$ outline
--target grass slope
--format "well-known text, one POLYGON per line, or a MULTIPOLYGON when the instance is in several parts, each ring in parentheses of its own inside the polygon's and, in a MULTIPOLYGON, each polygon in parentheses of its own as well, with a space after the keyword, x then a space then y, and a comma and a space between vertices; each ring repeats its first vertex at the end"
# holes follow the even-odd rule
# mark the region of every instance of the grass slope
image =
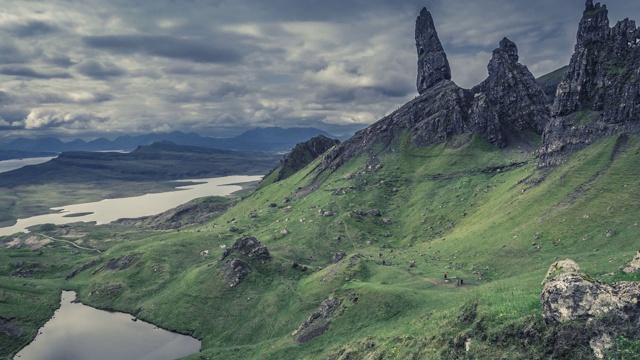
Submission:
MULTIPOLYGON (((41 323, 58 299, 60 288, 77 289, 83 302, 94 306, 125 311, 158 325, 203 339, 202 352, 190 358, 344 359, 363 358, 566 358, 591 356, 591 351, 574 329, 587 325, 546 326, 541 320, 540 283, 549 265, 557 259, 572 258, 597 280, 638 280, 636 275, 622 275, 618 268, 638 251, 640 184, 640 136, 607 138, 574 155, 567 163, 552 169, 537 169, 535 156, 518 148, 500 150, 477 138, 417 149, 402 139, 388 152, 363 154, 328 175, 315 172, 319 160, 288 178, 245 195, 241 202, 212 221, 173 232, 148 231, 141 233, 131 228, 105 227, 85 228, 83 237, 75 236, 76 244, 104 249, 102 254, 72 248, 58 241, 46 246, 39 256, 24 248, 1 249, 3 272, 0 318, 9 319, 25 332, 17 339, 0 331, 2 354, 11 354, 33 334, 35 324, 41 323), (322 334, 303 343, 291 333, 317 310, 321 302, 330 297, 339 304, 317 331, 322 334), (243 234, 254 236, 270 249, 271 260, 261 260, 234 253, 222 262, 217 258, 243 234), (240 258, 254 270, 236 286, 230 287, 223 267, 229 258, 240 258), (12 264, 19 262, 43 264, 32 280, 11 278, 12 264), (332 255, 343 250, 347 258, 334 264, 332 255), (554 339, 565 337, 571 347, 564 349, 554 339), (66 281, 64 275, 74 269, 84 269, 66 281), (47 309, 39 315, 29 314, 32 309, 47 309), (464 279, 464 286, 456 286, 456 279, 464 279), (102 267, 111 259, 114 266, 102 267), (32 292, 39 300, 29 300, 32 292)), ((618 355, 638 346, 638 339, 619 339, 618 355)))

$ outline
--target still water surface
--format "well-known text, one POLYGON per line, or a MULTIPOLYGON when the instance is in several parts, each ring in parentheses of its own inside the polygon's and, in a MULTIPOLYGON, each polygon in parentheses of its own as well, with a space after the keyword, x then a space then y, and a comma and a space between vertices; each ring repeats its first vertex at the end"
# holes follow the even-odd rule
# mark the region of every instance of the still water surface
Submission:
POLYGON ((108 199, 97 202, 71 205, 51 208, 59 213, 41 215, 18 220, 14 226, 0 228, 0 236, 13 234, 19 232, 27 232, 28 227, 40 224, 51 223, 58 225, 82 221, 103 224, 122 218, 133 218, 154 215, 175 207, 196 198, 207 196, 225 196, 242 189, 237 184, 261 180, 262 176, 229 176, 217 178, 184 180, 201 183, 200 184, 177 187, 175 191, 123 198, 108 199))
POLYGON ((128 360, 132 359, 149 360, 171 360, 197 353, 202 345, 197 339, 163 330, 143 321, 132 321, 132 316, 128 314, 100 310, 78 303, 72 303, 76 296, 75 292, 63 290, 61 305, 52 318, 39 330, 39 334, 34 341, 15 356, 13 360, 87 360, 128 360))
POLYGON ((37 158, 16 159, 4 160, 0 161, 0 173, 9 171, 13 170, 29 165, 34 165, 46 162, 54 158, 55 157, 35 157, 37 158))

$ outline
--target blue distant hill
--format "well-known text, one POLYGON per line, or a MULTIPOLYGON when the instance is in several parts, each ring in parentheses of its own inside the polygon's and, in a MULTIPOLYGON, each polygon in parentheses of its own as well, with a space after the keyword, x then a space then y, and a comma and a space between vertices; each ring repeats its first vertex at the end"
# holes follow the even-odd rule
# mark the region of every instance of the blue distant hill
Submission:
POLYGON ((142 145, 148 145, 156 142, 169 141, 176 144, 221 149, 248 151, 281 152, 290 150, 298 143, 306 141, 313 137, 320 135, 335 139, 337 137, 316 128, 290 128, 268 127, 249 130, 237 136, 229 138, 218 138, 202 136, 195 133, 186 133, 178 131, 167 133, 146 134, 133 136, 127 135, 118 137, 112 140, 101 138, 89 141, 78 139, 69 142, 65 142, 53 137, 49 137, 36 139, 18 138, 5 143, 0 143, 0 153, 5 153, 8 158, 25 157, 18 154, 50 152, 83 151, 132 150, 142 145), (17 156, 11 157, 12 153, 17 156))

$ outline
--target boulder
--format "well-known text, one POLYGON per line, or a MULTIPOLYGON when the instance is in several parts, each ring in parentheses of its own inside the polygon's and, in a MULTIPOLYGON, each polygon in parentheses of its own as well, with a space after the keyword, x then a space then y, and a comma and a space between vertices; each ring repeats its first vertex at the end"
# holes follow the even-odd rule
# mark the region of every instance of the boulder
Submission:
POLYGON ((640 251, 638 251, 631 262, 625 267, 621 270, 625 273, 630 274, 640 271, 640 251))
POLYGON ((640 324, 640 282, 620 282, 609 284, 596 280, 585 274, 578 272, 579 266, 574 261, 567 259, 553 264, 549 270, 547 276, 563 271, 558 275, 545 281, 541 297, 543 316, 546 321, 560 323, 568 320, 581 319, 590 320, 601 314, 609 314, 624 321, 632 321, 640 324))
POLYGON ((551 265, 542 283, 543 286, 547 281, 560 273, 573 272, 578 272, 580 269, 579 265, 574 261, 570 259, 563 260, 557 261, 551 265))

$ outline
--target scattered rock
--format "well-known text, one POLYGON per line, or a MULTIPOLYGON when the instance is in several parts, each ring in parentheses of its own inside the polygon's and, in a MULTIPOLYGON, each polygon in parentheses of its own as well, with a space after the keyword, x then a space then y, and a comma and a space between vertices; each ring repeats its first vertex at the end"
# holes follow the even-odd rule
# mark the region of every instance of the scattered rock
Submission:
POLYGON ((102 262, 103 260, 102 258, 98 258, 90 261, 84 264, 78 268, 69 273, 64 280, 68 280, 74 277, 81 272, 102 262))
POLYGON ((381 216, 381 212, 377 209, 371 209, 369 212, 370 214, 374 216, 379 217, 381 216))
POLYGON ((346 258, 347 254, 344 252, 342 251, 340 251, 332 255, 332 261, 335 263, 337 263, 341 261, 345 258, 346 258))
POLYGON ((251 211, 250 213, 249 211, 248 218, 253 219, 258 217, 258 215, 256 211, 251 211))

